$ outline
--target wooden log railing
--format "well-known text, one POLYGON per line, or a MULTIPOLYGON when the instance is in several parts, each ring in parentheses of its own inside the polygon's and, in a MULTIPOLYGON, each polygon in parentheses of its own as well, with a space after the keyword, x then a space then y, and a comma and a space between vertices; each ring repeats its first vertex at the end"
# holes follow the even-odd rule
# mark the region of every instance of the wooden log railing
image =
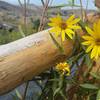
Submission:
MULTIPOLYGON (((56 62, 62 61, 67 57, 70 55, 71 51, 73 46, 72 47, 72 42, 68 41, 67 41, 63 43, 65 51, 66 51, 63 55, 55 45, 50 36, 48 30, 46 30, 41 32, 29 36, 16 41, 12 42, 8 44, 2 45, 0 47, 0 95, 5 93, 13 89, 24 82, 30 79, 32 79, 32 77, 39 74, 40 73, 53 66, 56 64, 58 63, 56 62)), ((59 39, 58 40, 59 42, 59 39)))

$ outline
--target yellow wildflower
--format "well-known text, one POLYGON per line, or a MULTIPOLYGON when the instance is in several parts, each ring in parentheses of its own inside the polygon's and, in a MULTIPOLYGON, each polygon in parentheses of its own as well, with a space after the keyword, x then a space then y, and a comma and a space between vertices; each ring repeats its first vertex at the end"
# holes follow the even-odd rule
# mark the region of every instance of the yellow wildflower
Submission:
POLYGON ((89 53, 87 52, 91 52, 91 60, 93 58, 98 59, 100 55, 100 21, 99 19, 97 23, 96 21, 93 25, 93 29, 91 29, 88 27, 86 27, 86 29, 89 34, 90 35, 87 35, 83 36, 84 41, 85 40, 82 44, 87 46, 86 52, 89 53))
POLYGON ((73 30, 80 29, 80 26, 76 25, 80 20, 80 18, 75 19, 75 16, 74 15, 70 16, 67 20, 64 20, 63 17, 62 19, 60 15, 55 16, 57 17, 51 18, 50 19, 51 22, 47 24, 50 26, 52 26, 52 29, 50 31, 51 33, 55 33, 57 37, 58 36, 60 35, 62 39, 63 42, 65 39, 65 34, 67 34, 72 40, 72 38, 75 33, 73 30))
POLYGON ((60 72, 61 72, 62 75, 66 74, 68 77, 70 74, 70 70, 69 66, 65 61, 64 63, 60 63, 56 65, 56 70, 60 72))

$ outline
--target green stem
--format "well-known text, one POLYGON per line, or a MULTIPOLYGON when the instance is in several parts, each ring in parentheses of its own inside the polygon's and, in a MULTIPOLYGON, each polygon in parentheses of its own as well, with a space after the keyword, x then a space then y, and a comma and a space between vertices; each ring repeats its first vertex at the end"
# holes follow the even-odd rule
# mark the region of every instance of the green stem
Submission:
POLYGON ((29 81, 27 81, 24 93, 23 98, 22 100, 25 100, 27 93, 28 88, 29 84, 29 81))
POLYGON ((81 16, 83 21, 84 14, 83 16, 83 7, 82 0, 80 0, 81 12, 81 16))

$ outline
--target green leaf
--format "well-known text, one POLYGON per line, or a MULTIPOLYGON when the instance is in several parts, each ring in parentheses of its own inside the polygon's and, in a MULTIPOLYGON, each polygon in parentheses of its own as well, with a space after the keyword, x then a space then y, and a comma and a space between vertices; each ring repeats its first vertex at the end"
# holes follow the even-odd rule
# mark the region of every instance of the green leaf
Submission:
POLYGON ((66 95, 65 97, 65 93, 64 95, 62 91, 60 91, 60 95, 62 96, 64 100, 67 100, 66 95))
POLYGON ((54 97, 58 92, 59 94, 61 90, 63 85, 63 77, 61 75, 60 77, 58 85, 58 89, 57 87, 54 92, 54 97))
POLYGON ((95 78, 100 80, 100 75, 98 75, 98 74, 94 72, 90 72, 90 75, 94 77, 95 78))
POLYGON ((98 87, 92 84, 84 83, 86 84, 81 84, 79 85, 83 88, 96 90, 98 89, 98 87))
POLYGON ((13 100, 19 100, 17 96, 12 94, 11 95, 13 100))
POLYGON ((93 62, 90 58, 88 54, 86 54, 85 57, 85 62, 88 67, 91 68, 93 64, 93 62))
POLYGON ((15 90, 17 97, 22 100, 22 97, 18 90, 15 90))
POLYGON ((20 24, 18 28, 20 33, 23 38, 25 37, 25 33, 23 31, 21 25, 20 27, 20 24))
POLYGON ((88 54, 86 54, 85 57, 85 63, 88 67, 88 68, 84 73, 84 77, 86 77, 88 75, 91 70, 93 66, 92 67, 93 63, 93 62, 90 58, 88 54))
POLYGON ((58 93, 60 93, 61 88, 60 87, 58 88, 54 91, 54 96, 58 93))
POLYGON ((79 24, 84 31, 86 31, 86 28, 85 28, 87 24, 85 23, 81 20, 80 19, 79 24))
POLYGON ((100 90, 99 88, 97 95, 96 100, 100 100, 100 90))
POLYGON ((63 47, 58 43, 51 33, 49 33, 54 43, 57 47, 58 49, 59 47, 59 49, 63 54, 64 50, 63 47))

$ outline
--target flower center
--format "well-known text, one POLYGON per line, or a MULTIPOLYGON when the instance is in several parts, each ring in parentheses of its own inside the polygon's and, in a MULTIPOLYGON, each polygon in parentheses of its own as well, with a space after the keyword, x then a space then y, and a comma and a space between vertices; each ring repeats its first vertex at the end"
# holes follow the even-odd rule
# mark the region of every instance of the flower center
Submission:
POLYGON ((67 28, 67 24, 64 22, 60 23, 60 25, 61 29, 65 30, 67 28))
POLYGON ((96 45, 99 45, 100 47, 100 39, 96 39, 96 45))

